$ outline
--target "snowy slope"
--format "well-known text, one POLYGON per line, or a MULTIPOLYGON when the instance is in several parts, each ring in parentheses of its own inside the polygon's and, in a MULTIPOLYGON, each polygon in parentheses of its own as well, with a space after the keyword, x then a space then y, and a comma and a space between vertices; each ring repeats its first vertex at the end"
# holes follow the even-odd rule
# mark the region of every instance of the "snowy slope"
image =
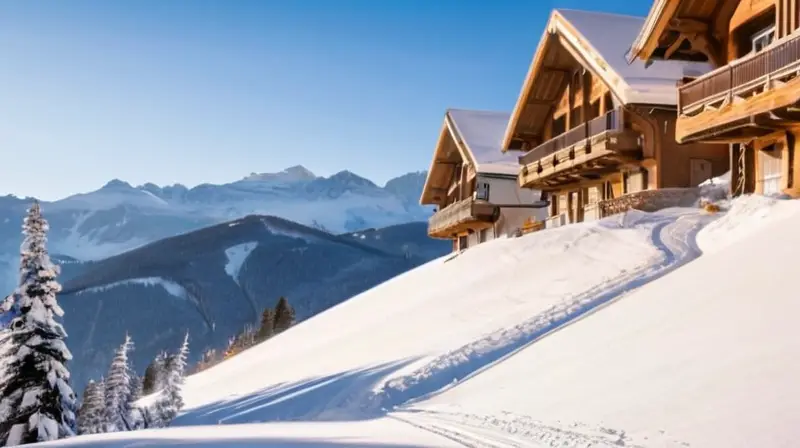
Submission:
POLYGON ((179 426, 267 423, 235 429, 185 428, 118 435, 118 445, 101 436, 74 439, 70 446, 158 446, 176 440, 209 446, 245 446, 248 442, 238 435, 250 431, 277 446, 312 446, 309 438, 320 437, 319 446, 359 445, 338 440, 337 430, 352 434, 380 433, 370 446, 448 446, 499 447, 522 446, 654 446, 793 446, 800 433, 793 421, 800 412, 798 389, 800 342, 791 336, 799 304, 787 286, 794 265, 771 260, 795 260, 793 248, 800 247, 800 202, 746 198, 735 203, 728 215, 717 218, 690 209, 674 209, 655 214, 631 213, 596 222, 551 229, 515 239, 502 239, 433 262, 397 277, 304 322, 293 329, 215 367, 189 378, 186 387, 187 411, 174 423, 179 426), (716 248, 702 255, 700 247, 716 248))
POLYGON ((581 324, 563 329, 464 384, 415 407, 426 412, 408 414, 424 423, 443 417, 445 424, 480 432, 492 428, 508 437, 515 426, 519 434, 528 429, 530 440, 545 442, 544 428, 559 427, 558 422, 589 422, 614 429, 627 446, 681 446, 768 447, 797 446, 800 436, 797 418, 800 414, 800 340, 793 337, 800 308, 793 285, 796 269, 792 262, 800 245, 800 203, 757 199, 738 202, 731 215, 706 228, 700 240, 729 241, 679 271, 646 285, 581 324), (526 415, 546 422, 524 424, 526 415), (498 422, 490 422, 492 416, 501 416, 498 422))

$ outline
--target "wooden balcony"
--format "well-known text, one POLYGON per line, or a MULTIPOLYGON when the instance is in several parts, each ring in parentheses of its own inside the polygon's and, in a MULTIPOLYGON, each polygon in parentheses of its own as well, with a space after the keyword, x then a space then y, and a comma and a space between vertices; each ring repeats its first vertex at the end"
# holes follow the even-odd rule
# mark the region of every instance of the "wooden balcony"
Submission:
POLYGON ((678 87, 678 105, 679 115, 676 126, 676 138, 679 143, 697 141, 731 143, 747 141, 797 124, 800 120, 800 112, 796 109, 800 100, 800 80, 797 76, 800 71, 800 32, 781 39, 763 50, 736 60, 705 75, 678 87))
POLYGON ((469 198, 454 203, 436 212, 429 220, 428 233, 430 237, 447 239, 452 238, 459 233, 469 230, 478 230, 490 227, 496 221, 499 216, 499 208, 488 202, 469 198))
POLYGON ((560 186, 586 180, 596 180, 608 173, 618 170, 621 164, 638 160, 641 155, 641 140, 639 134, 625 127, 624 114, 622 108, 617 108, 552 139, 547 141, 520 157, 519 162, 523 165, 519 178, 520 185, 528 188, 555 189, 560 186))

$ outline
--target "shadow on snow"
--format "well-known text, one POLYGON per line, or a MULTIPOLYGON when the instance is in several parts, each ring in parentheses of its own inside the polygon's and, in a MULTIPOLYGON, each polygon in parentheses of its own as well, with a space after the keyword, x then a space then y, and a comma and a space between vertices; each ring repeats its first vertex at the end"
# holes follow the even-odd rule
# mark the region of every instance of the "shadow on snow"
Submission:
POLYGON ((409 359, 340 373, 288 383, 277 384, 245 396, 235 397, 191 409, 176 418, 172 426, 214 425, 219 424, 239 424, 284 421, 345 421, 364 420, 380 417, 384 413, 371 411, 361 406, 372 393, 372 388, 389 374, 411 363, 415 359, 409 359))

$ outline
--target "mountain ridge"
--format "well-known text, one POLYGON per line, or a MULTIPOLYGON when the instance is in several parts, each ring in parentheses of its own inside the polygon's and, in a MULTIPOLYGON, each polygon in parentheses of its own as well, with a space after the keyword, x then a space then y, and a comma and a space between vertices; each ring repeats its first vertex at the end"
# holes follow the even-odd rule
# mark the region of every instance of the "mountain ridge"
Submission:
MULTIPOLYGON (((276 216, 330 233, 339 234, 412 222, 424 222, 433 211, 417 202, 425 180, 424 172, 409 173, 390 180, 382 187, 367 179, 347 170, 325 177, 316 175, 300 164, 275 173, 255 173, 233 182, 218 185, 207 183, 190 188, 180 184, 165 186, 148 183, 135 187, 122 179, 112 179, 100 188, 89 192, 75 194, 56 201, 41 201, 43 212, 50 224, 49 247, 51 253, 83 261, 104 259, 159 240, 250 215, 276 216)), ((20 236, 19 229, 26 209, 34 199, 7 195, 0 198, 0 287, 7 290, 15 285, 20 236)))

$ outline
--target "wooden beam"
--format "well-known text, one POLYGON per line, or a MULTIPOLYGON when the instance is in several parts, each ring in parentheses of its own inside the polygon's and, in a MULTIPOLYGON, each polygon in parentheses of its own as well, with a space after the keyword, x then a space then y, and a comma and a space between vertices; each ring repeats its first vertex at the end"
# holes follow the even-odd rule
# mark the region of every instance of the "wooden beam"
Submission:
POLYGON ((680 34, 676 40, 666 49, 664 55, 664 59, 670 59, 674 52, 678 50, 681 45, 686 39, 685 34, 680 34))
POLYGON ((718 67, 726 63, 722 56, 721 46, 717 40, 713 37, 710 27, 708 23, 700 20, 689 18, 681 18, 675 17, 670 20, 669 25, 669 29, 679 33, 678 38, 665 50, 664 59, 669 59, 677 51, 684 40, 689 40, 691 50, 703 53, 714 66, 718 67))
POLYGON ((573 70, 572 68, 568 67, 564 68, 560 67, 550 67, 544 66, 542 67, 541 67, 540 71, 545 72, 560 72, 566 75, 570 75, 573 70))
POLYGON ((551 105, 556 102, 557 102, 559 98, 555 97, 557 98, 551 99, 529 99, 526 103, 526 105, 551 105))
POLYGON ((719 43, 707 32, 705 33, 698 33, 690 36, 691 47, 704 54, 705 54, 709 61, 711 63, 716 67, 720 67, 726 63, 723 57, 719 43))
POLYGON ((581 76, 582 86, 582 103, 581 107, 582 113, 582 123, 585 123, 589 121, 590 112, 591 106, 591 99, 592 79, 589 70, 584 69, 581 76))
POLYGON ((669 28, 678 32, 687 34, 694 33, 704 33, 709 31, 709 23, 697 19, 687 18, 673 17, 669 23, 669 28))
POLYGON ((567 87, 568 91, 567 93, 568 97, 568 109, 566 117, 566 130, 568 131, 574 127, 572 110, 574 106, 574 88, 575 88, 572 75, 569 75, 567 87))

